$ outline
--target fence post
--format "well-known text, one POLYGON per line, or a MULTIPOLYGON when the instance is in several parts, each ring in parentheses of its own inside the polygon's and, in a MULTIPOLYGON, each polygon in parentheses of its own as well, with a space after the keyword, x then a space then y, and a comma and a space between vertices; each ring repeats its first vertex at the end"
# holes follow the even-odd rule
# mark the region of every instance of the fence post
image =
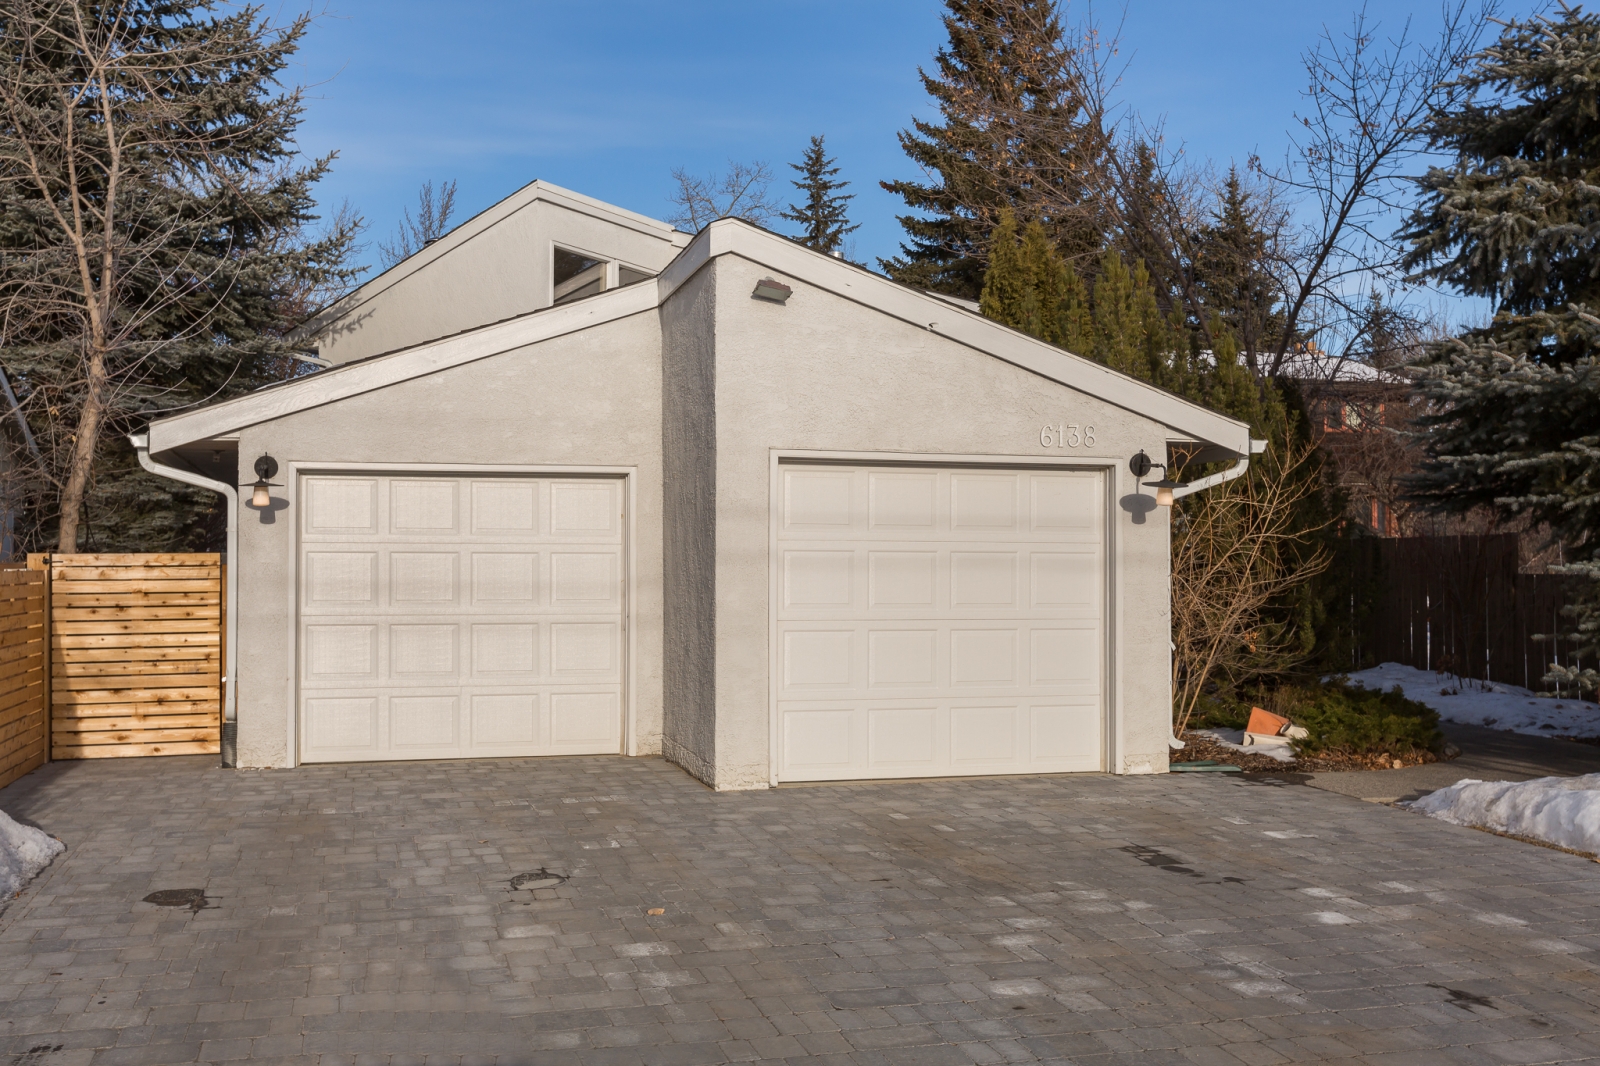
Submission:
POLYGON ((44 615, 42 648, 43 662, 43 695, 45 718, 47 761, 53 761, 55 757, 55 718, 53 706, 54 654, 54 623, 52 589, 53 568, 51 555, 47 553, 28 553, 26 561, 28 569, 42 572, 44 593, 44 615))

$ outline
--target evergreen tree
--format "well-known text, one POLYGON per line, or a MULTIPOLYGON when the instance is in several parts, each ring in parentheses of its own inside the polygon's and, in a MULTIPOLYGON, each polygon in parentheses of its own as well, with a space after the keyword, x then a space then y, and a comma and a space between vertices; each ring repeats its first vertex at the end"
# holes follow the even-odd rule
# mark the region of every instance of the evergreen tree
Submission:
MULTIPOLYGON (((1262 356, 1275 350, 1284 330, 1282 292, 1267 268, 1268 236, 1258 219, 1258 209, 1235 169, 1230 169, 1211 219, 1196 235, 1192 266, 1198 315, 1216 318, 1227 329, 1250 370, 1260 374, 1267 362, 1262 356)), ((1220 347, 1219 337, 1208 328, 1205 332, 1220 347)))
POLYGON ((345 264, 360 223, 342 216, 323 237, 307 234, 315 216, 312 189, 332 157, 297 166, 294 136, 303 110, 300 93, 276 85, 310 23, 305 16, 279 28, 262 21, 258 8, 231 8, 221 15, 205 0, 136 0, 109 6, 90 0, 22 0, 7 7, 0 45, 0 295, 6 326, 4 357, 41 453, 14 453, 7 503, 20 511, 32 547, 150 550, 203 546, 220 511, 208 493, 175 486, 139 471, 123 436, 156 414, 235 394, 294 372, 283 337, 326 292, 353 279, 345 264))
POLYGON ((936 54, 934 72, 920 71, 923 85, 940 110, 942 122, 916 121, 898 135, 902 149, 933 181, 884 181, 882 188, 901 197, 914 213, 898 218, 908 235, 900 257, 879 261, 886 274, 905 284, 967 298, 979 298, 984 283, 989 239, 1003 209, 1010 208, 1022 219, 1040 221, 1051 241, 1071 259, 1097 254, 1103 238, 1098 196, 1084 178, 1095 168, 1084 164, 1103 153, 1102 132, 1082 117, 1084 97, 1071 75, 1053 0, 947 0, 943 21, 950 42, 936 54), (1065 211, 1062 205, 1079 205, 1084 211, 1065 211))
POLYGON ((1087 287, 1072 265, 1060 256, 1037 220, 1018 231, 1015 215, 1007 208, 991 237, 991 254, 979 309, 987 317, 1145 381, 1186 394, 1193 393, 1188 354, 1189 342, 1179 327, 1161 312, 1149 276, 1141 262, 1130 271, 1116 252, 1106 251, 1101 258, 1091 300, 1087 296, 1087 287))
POLYGON ((779 216, 800 225, 801 234, 796 240, 810 248, 828 254, 840 251, 845 237, 860 226, 848 223, 847 204, 855 195, 840 192, 850 184, 835 177, 840 171, 835 160, 826 155, 823 135, 812 136, 800 163, 788 165, 802 175, 801 180, 792 183, 803 195, 803 203, 793 204, 779 216))
MULTIPOLYGON (((1454 155, 1451 165, 1432 168, 1419 181, 1419 201, 1401 234, 1411 245, 1407 265, 1420 277, 1493 302, 1495 314, 1488 325, 1434 347, 1419 384, 1436 412, 1425 420, 1427 463, 1413 487, 1417 495, 1440 509, 1462 511, 1484 504, 1526 514, 1550 527, 1579 554, 1600 549, 1600 277, 1594 265, 1600 253, 1600 116, 1595 87, 1600 76, 1600 18, 1564 4, 1557 13, 1508 22, 1495 44, 1478 54, 1462 82, 1468 104, 1432 116, 1426 131, 1434 147, 1454 155)), ((1600 629, 1600 602, 1592 595, 1579 611, 1579 626, 1593 652, 1600 629)), ((1600 557, 1570 568, 1600 581, 1600 557)))

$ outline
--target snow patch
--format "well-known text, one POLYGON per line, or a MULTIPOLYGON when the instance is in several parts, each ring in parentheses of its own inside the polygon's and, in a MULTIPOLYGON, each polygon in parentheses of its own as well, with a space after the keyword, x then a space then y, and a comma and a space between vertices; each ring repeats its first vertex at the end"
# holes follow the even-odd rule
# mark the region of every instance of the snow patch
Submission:
POLYGON ((1528 837, 1585 852, 1600 852, 1600 773, 1575 777, 1547 777, 1521 782, 1485 782, 1469 778, 1403 805, 1453 824, 1485 828, 1528 837))
POLYGON ((9 899, 65 849, 65 845, 39 829, 19 823, 0 810, 0 901, 9 899))
POLYGON ((1384 663, 1377 667, 1348 675, 1351 682, 1366 688, 1388 691, 1399 685, 1407 698, 1424 704, 1437 711, 1444 720, 1502 730, 1545 736, 1559 735, 1600 736, 1600 705, 1570 698, 1554 699, 1535 695, 1531 690, 1509 684, 1466 680, 1395 663, 1384 663))

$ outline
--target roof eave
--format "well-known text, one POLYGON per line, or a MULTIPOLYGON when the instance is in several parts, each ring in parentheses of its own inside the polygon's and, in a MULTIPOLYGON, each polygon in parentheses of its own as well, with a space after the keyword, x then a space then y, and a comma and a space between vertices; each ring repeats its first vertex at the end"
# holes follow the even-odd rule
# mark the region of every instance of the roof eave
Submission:
POLYGON ((654 279, 356 363, 333 367, 287 387, 261 392, 151 423, 151 451, 155 453, 199 440, 210 439, 253 425, 385 386, 654 309, 717 256, 735 255, 812 286, 914 325, 1166 426, 1172 443, 1199 443, 1221 446, 1242 457, 1250 454, 1250 426, 1143 382, 999 324, 935 296, 928 295, 739 220, 726 219, 707 227, 654 279))

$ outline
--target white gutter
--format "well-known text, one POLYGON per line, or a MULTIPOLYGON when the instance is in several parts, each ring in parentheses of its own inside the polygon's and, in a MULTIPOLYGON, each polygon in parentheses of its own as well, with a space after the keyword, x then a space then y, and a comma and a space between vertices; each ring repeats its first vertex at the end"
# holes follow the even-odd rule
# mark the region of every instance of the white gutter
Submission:
POLYGON ((1250 456, 1264 453, 1268 446, 1269 441, 1251 438, 1250 443, 1250 454, 1242 457, 1231 467, 1224 471, 1172 489, 1174 500, 1215 486, 1237 478, 1246 472, 1250 463, 1250 456))
MULTIPOLYGON (((1215 486, 1240 477, 1247 471, 1250 463, 1250 456, 1264 453, 1270 443, 1266 440, 1250 438, 1250 454, 1243 456, 1231 467, 1224 471, 1172 489, 1174 500, 1215 486)), ((1169 749, 1174 750, 1183 750, 1187 744, 1173 735, 1169 735, 1169 749)))
POLYGON ((238 492, 234 485, 210 479, 193 472, 157 463, 150 457, 148 433, 129 435, 142 468, 160 476, 220 493, 226 501, 226 577, 225 610, 226 645, 222 679, 224 690, 224 726, 236 723, 236 686, 238 646, 238 492))

